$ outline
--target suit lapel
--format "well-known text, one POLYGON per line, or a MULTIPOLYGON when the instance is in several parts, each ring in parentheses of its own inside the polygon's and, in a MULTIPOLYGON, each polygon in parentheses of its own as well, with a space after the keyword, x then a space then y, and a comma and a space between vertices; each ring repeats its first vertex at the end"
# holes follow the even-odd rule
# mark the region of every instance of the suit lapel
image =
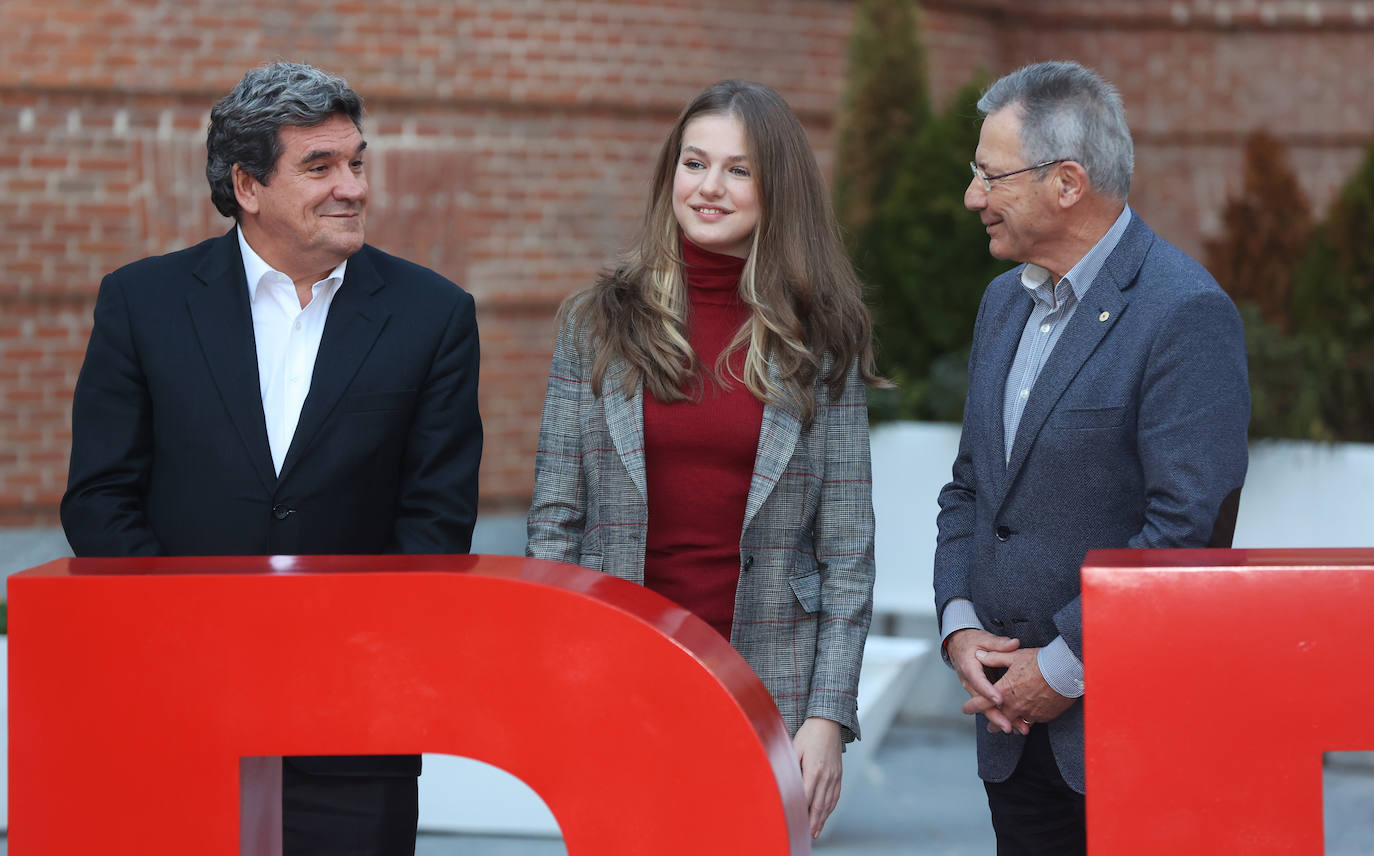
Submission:
MULTIPOLYGON (((747 531, 757 513, 780 479, 793 454, 801 433, 802 426, 795 403, 789 400, 782 407, 771 403, 765 404, 754 469, 747 499, 742 531, 747 531)), ((781 387, 778 366, 770 355, 768 362, 770 379, 781 387)))
MULTIPOLYGON (((643 389, 640 383, 627 398, 622 386, 625 369, 623 362, 616 360, 608 367, 602 400, 609 434, 615 449, 643 501, 647 502, 645 466, 643 410, 643 389)), ((801 433, 801 423, 795 403, 789 402, 784 406, 765 404, 755 464, 746 506, 743 529, 747 529, 758 510, 776 485, 792 456, 801 433)), ((770 377, 777 383, 779 375, 776 363, 770 358, 769 363, 770 377)))
POLYGON ((606 417, 607 428, 614 447, 633 483, 639 491, 641 500, 647 503, 647 489, 646 485, 643 413, 643 388, 641 383, 627 396, 623 386, 626 369, 624 361, 617 359, 608 367, 602 399, 606 417))
POLYGON ((344 280, 330 307, 318 352, 309 390, 281 471, 281 478, 285 478, 308 448, 314 437, 332 412, 375 342, 390 315, 375 297, 385 284, 371 262, 368 247, 349 258, 344 280))
POLYGON ((1126 232, 1103 266, 1049 357, 1034 385, 1019 424, 1007 469, 1005 484, 1012 485, 1044 423, 1069 385, 1106 335, 1119 320, 1128 301, 1127 291, 1134 281, 1154 234, 1134 215, 1126 232))
MULTIPOLYGON (((1033 301, 1019 284, 1019 268, 1014 289, 989 321, 989 329, 997 332, 987 359, 980 360, 978 368, 981 377, 969 379, 977 382, 977 388, 985 390, 985 396, 981 404, 981 419, 984 436, 996 439, 997 462, 1004 462, 1005 436, 1004 401, 1006 380, 1012 365, 1022 332, 1033 307, 1033 301)), ((997 476, 1005 475, 1005 466, 994 466, 992 475, 997 476)), ((1000 484, 1001 478, 995 478, 992 484, 1000 484)))
POLYGON ((231 229, 227 235, 219 239, 212 250, 192 274, 204 285, 192 291, 187 298, 188 309, 217 390, 246 449, 255 473, 269 492, 274 489, 276 481, 268 440, 259 382, 257 356, 248 291, 236 231, 231 229))

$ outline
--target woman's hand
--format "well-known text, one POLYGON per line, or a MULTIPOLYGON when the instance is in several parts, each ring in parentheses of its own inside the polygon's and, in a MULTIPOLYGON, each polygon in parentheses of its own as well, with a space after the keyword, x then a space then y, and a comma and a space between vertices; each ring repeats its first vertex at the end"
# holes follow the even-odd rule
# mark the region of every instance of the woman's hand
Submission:
POLYGON ((825 823, 837 804, 840 795, 842 772, 842 743, 839 723, 824 718, 812 717, 805 720, 794 738, 794 747, 800 762, 806 800, 808 805, 811 835, 815 838, 819 836, 825 823))

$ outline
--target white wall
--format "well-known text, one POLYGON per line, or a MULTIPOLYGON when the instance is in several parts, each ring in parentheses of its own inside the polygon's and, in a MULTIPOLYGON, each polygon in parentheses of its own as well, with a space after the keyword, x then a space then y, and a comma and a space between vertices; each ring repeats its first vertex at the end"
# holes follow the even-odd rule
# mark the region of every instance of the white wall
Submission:
POLYGON ((879 424, 871 432, 873 467, 873 494, 876 520, 875 553, 877 573, 875 585, 875 608, 883 613, 934 617, 932 573, 936 534, 937 497, 941 488, 949 481, 960 435, 959 424, 900 422, 879 424))
POLYGON ((1374 444, 1321 444, 1273 440, 1255 442, 1251 447, 1250 466, 1240 503, 1234 546, 1250 548, 1287 547, 1374 547, 1374 444))

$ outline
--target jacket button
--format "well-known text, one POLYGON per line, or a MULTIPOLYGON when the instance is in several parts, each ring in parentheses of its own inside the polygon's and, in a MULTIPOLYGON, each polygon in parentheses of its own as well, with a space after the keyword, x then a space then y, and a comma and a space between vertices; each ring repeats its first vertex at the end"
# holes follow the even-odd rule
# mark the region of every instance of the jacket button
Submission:
POLYGON ((284 520, 296 510, 284 504, 279 504, 273 507, 272 512, 274 516, 277 520, 284 520))
POLYGON ((751 567, 754 561, 754 557, 751 553, 750 555, 746 556, 742 564, 742 571, 748 571, 751 567))
POLYGON ((998 540, 1004 542, 1008 540, 1012 532, 1006 525, 996 527, 995 534, 998 540))

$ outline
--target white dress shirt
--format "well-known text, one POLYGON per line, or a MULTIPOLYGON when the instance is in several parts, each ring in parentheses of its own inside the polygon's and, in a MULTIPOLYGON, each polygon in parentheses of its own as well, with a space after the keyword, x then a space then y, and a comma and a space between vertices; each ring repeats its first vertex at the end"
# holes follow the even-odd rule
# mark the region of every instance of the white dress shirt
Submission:
POLYGON ((249 294, 258 362, 261 398, 274 468, 279 476, 305 400, 308 394, 329 308, 343 280, 347 261, 342 261, 325 279, 313 284, 311 301, 302 309, 291 277, 271 268, 249 245, 239 229, 238 236, 249 294))

